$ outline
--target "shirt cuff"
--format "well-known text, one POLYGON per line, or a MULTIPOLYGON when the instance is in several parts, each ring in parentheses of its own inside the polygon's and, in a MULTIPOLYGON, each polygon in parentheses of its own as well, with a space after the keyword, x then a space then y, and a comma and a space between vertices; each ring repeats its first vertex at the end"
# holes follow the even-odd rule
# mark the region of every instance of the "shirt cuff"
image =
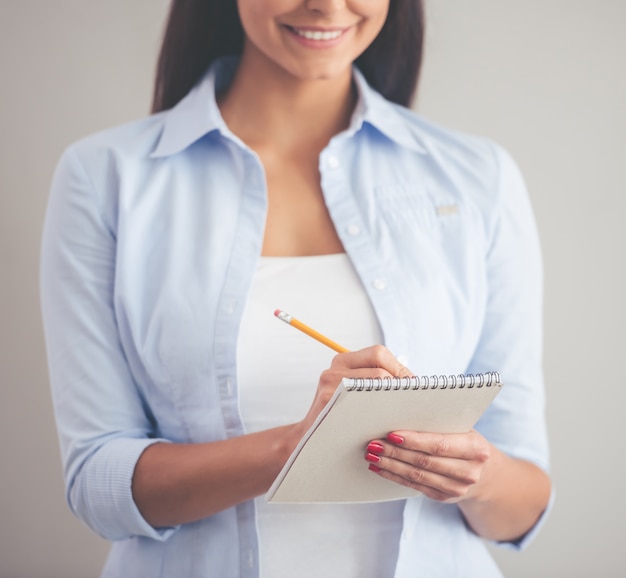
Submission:
POLYGON ((164 542, 178 527, 155 528, 146 521, 135 504, 132 494, 132 480, 136 463, 145 449, 155 443, 168 443, 163 439, 116 438, 108 442, 86 461, 70 492, 70 504, 76 515, 88 525, 91 529, 104 538, 111 541, 121 540, 138 535, 164 542))

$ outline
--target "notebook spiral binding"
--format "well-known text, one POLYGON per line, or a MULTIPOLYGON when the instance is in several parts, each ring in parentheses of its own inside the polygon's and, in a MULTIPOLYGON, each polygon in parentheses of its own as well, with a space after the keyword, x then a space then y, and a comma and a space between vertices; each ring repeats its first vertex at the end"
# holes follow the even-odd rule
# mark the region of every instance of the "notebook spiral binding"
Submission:
POLYGON ((363 378, 353 378, 350 383, 345 386, 347 390, 368 391, 392 390, 445 389, 487 387, 501 385, 501 380, 499 372, 486 372, 486 373, 452 375, 415 376, 399 378, 395 377, 363 378))

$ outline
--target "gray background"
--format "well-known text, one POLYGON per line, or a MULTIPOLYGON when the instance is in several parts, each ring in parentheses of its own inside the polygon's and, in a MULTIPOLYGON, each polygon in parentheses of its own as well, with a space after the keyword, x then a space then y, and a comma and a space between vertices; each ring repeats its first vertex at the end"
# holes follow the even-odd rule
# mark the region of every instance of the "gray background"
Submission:
MULTIPOLYGON (((626 535, 623 416, 626 399, 623 365, 626 354, 624 293, 626 174, 624 163, 626 124, 625 34, 626 2, 615 0, 430 0, 426 64, 416 109, 432 119, 458 129, 493 137, 512 152, 527 179, 543 242, 546 278, 546 373, 554 476, 558 498, 553 514, 535 542, 522 554, 499 550, 496 555, 507 577, 609 577, 626 575, 622 543, 626 535)), ((166 9, 166 0, 0 0, 0 512, 0 578, 96 578, 108 547, 71 516, 64 502, 60 462, 49 394, 38 298, 38 265, 40 233, 52 170, 65 145, 89 133, 145 115, 149 105, 154 62, 166 9)))

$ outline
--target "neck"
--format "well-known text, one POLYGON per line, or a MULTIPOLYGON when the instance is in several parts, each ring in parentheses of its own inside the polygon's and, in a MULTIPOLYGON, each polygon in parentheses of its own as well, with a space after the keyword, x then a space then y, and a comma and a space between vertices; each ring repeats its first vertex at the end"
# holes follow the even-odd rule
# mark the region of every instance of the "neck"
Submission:
POLYGON ((247 59, 244 54, 232 83, 227 91, 218 97, 218 102, 223 118, 230 129, 252 148, 262 147, 267 143, 292 149, 301 143, 309 147, 316 142, 320 151, 334 135, 348 127, 356 101, 356 94, 352 84, 351 70, 346 70, 345 74, 328 79, 299 79, 265 59, 247 59))

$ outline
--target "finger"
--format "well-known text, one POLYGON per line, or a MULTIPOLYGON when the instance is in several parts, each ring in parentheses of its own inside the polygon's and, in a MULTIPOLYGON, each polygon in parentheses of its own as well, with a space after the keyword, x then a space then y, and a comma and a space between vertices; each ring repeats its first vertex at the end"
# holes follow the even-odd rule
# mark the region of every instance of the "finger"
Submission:
POLYGON ((424 452, 409 450, 378 442, 371 442, 367 447, 366 460, 401 476, 407 477, 414 482, 425 483, 420 476, 431 474, 444 477, 465 484, 475 484, 480 480, 483 465, 481 461, 435 456, 424 452))
POLYGON ((391 443, 393 448, 421 452, 430 456, 468 460, 486 461, 489 457, 489 443, 477 432, 473 430, 467 433, 455 434, 446 434, 423 432, 404 431, 392 431, 387 437, 386 441, 391 443))
POLYGON ((411 470, 407 468, 400 472, 386 469, 378 464, 372 464, 370 469, 378 475, 390 481, 413 489, 422 493, 433 500, 449 503, 454 503, 462 500, 468 495, 472 486, 471 484, 467 484, 453 478, 449 478, 430 472, 422 472, 418 470, 411 470))
POLYGON ((387 371, 380 368, 358 368, 354 369, 337 367, 326 370, 320 375, 320 383, 324 386, 330 386, 334 388, 340 383, 343 378, 388 378, 393 376, 387 371))
POLYGON ((411 371, 399 362, 393 354, 384 345, 375 345, 363 349, 337 355, 333 360, 331 367, 340 366, 353 369, 362 368, 377 368, 386 370, 390 376, 403 377, 408 377, 414 375, 411 371))

